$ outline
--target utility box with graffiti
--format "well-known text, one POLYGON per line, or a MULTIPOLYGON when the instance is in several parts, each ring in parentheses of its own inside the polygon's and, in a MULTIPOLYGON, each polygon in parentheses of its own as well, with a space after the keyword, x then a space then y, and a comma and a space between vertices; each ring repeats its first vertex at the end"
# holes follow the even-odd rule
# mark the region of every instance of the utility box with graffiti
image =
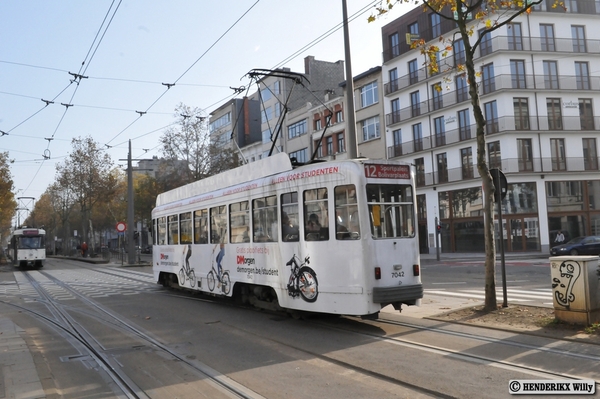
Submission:
POLYGON ((589 325, 600 321, 600 258, 596 256, 559 256, 550 258, 553 302, 556 319, 569 323, 589 325))

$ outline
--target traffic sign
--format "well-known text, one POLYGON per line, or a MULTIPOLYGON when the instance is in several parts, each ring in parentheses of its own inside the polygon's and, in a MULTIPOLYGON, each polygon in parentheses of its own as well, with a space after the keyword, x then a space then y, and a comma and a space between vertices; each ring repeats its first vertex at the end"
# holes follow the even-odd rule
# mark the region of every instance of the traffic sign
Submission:
POLYGON ((127 226, 126 225, 124 222, 118 222, 116 226, 116 230, 119 232, 123 232, 126 231, 127 226))
POLYGON ((489 170, 492 177, 495 188, 495 202, 501 202, 506 196, 508 187, 507 180, 503 172, 496 168, 494 168, 489 170))

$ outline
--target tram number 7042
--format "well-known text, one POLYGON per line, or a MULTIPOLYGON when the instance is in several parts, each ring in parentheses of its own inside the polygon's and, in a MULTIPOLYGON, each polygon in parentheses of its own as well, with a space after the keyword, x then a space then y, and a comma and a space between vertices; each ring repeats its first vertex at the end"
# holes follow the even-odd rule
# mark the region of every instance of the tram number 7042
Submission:
POLYGON ((401 272, 394 272, 390 273, 392 274, 392 278, 399 278, 404 277, 404 271, 399 271, 401 272))

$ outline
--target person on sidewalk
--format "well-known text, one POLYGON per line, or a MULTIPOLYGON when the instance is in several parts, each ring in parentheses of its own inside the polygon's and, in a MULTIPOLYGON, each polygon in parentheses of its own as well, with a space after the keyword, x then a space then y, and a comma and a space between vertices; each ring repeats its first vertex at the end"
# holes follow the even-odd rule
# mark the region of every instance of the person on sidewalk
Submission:
POLYGON ((563 233, 559 230, 555 238, 555 244, 556 242, 558 246, 559 245, 563 243, 565 239, 563 233))

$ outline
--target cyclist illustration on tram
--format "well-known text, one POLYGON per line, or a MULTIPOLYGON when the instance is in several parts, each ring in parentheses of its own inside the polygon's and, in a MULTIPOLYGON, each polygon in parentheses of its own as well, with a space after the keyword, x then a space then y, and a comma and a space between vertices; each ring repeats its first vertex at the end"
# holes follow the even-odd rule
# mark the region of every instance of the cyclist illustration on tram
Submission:
POLYGON ((197 282, 195 274, 195 271, 191 268, 189 264, 189 260, 192 254, 192 248, 191 243, 183 247, 182 266, 179 272, 179 282, 181 286, 184 286, 186 281, 189 281, 190 285, 192 288, 196 287, 197 282))
POLYGON ((207 275, 207 279, 208 287, 211 292, 215 289, 215 284, 218 280, 217 288, 221 289, 222 293, 228 295, 230 291, 231 287, 229 272, 228 270, 223 270, 222 263, 223 259, 225 255, 225 243, 221 242, 220 244, 214 246, 213 251, 213 260, 211 263, 211 269, 207 275), (218 246, 219 251, 215 257, 214 255, 218 246), (215 261, 217 264, 217 270, 214 265, 215 261))
POLYGON ((291 273, 288 282, 287 288, 289 296, 295 298, 299 296, 306 301, 311 303, 316 301, 318 296, 318 283, 315 271, 307 265, 310 263, 310 257, 306 256, 304 260, 301 264, 298 264, 301 260, 295 253, 290 260, 285 265, 291 267, 291 273))

